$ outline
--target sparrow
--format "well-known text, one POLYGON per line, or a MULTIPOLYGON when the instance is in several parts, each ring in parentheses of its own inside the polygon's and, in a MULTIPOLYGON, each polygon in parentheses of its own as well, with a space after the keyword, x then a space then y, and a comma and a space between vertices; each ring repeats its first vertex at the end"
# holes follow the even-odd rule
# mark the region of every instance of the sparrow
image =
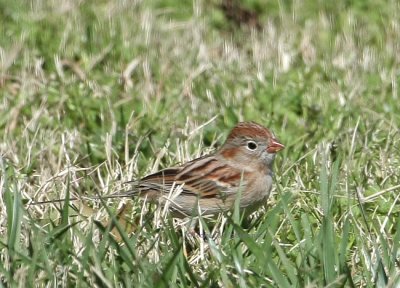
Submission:
POLYGON ((276 154, 285 147, 268 128, 254 122, 239 122, 231 131, 222 147, 211 154, 197 158, 191 161, 175 167, 167 168, 146 176, 137 181, 131 181, 126 183, 133 185, 133 189, 117 195, 124 197, 141 197, 161 205, 166 205, 177 215, 188 216, 198 212, 204 215, 220 213, 232 209, 238 196, 240 210, 253 211, 266 202, 270 194, 273 182, 273 165, 276 154))
MULTIPOLYGON (((137 180, 125 182, 133 186, 130 190, 105 196, 89 197, 82 197, 88 199, 134 197, 140 197, 163 206, 168 205, 176 217, 184 217, 200 213, 204 215, 216 214, 232 209, 236 200, 239 200, 239 208, 251 213, 261 205, 265 204, 270 194, 273 182, 273 165, 276 154, 285 147, 268 128, 254 122, 239 122, 230 132, 224 144, 213 153, 195 159, 178 166, 164 169, 137 180)), ((46 201, 29 203, 31 205, 62 202, 67 199, 59 199, 46 201)), ((82 198, 71 198, 69 200, 74 201, 82 198)))

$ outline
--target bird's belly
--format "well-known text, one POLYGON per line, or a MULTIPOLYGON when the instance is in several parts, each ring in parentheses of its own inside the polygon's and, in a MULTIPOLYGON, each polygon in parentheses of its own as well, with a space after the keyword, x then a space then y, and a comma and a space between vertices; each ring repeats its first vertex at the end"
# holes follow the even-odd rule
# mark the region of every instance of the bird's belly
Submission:
POLYGON ((262 205, 265 204, 270 195, 271 190, 272 186, 272 179, 271 175, 265 175, 265 176, 258 178, 247 186, 247 193, 242 195, 242 199, 240 205, 241 208, 246 208, 253 211, 262 205))

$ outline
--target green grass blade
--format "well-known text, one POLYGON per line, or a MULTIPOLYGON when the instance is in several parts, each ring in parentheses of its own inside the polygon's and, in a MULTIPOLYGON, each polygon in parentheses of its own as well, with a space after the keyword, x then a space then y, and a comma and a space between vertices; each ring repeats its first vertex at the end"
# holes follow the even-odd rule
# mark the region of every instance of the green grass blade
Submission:
POLYGON ((281 247, 277 241, 276 241, 274 236, 269 230, 273 243, 273 244, 278 254, 280 260, 282 264, 280 269, 284 268, 285 273, 290 280, 292 286, 298 286, 297 275, 296 277, 297 271, 296 273, 297 268, 295 264, 288 258, 285 252, 281 247))
POLYGON ((265 250, 258 244, 239 226, 231 221, 230 223, 239 237, 243 242, 250 250, 255 257, 256 261, 261 265, 265 265, 266 262, 269 269, 273 278, 280 287, 291 287, 288 281, 282 272, 278 267, 272 258, 265 254, 265 250))
POLYGON ((66 191, 65 200, 63 203, 63 206, 61 210, 61 225, 67 226, 69 223, 69 214, 70 196, 70 175, 68 172, 67 183, 67 187, 66 191))
POLYGON ((350 223, 349 216, 347 216, 344 221, 343 228, 343 232, 341 238, 339 258, 340 267, 341 267, 340 271, 343 272, 345 267, 347 267, 346 260, 347 262, 348 256, 348 247, 347 247, 350 241, 350 223))
MULTIPOLYGON (((335 252, 336 250, 334 238, 334 230, 331 207, 331 204, 333 200, 332 189, 329 189, 329 185, 334 186, 337 184, 334 182, 329 182, 328 176, 327 165, 326 159, 322 165, 320 175, 321 206, 324 214, 323 215, 321 231, 321 252, 323 260, 324 277, 327 284, 331 283, 335 281, 337 277, 336 268, 338 268, 337 265, 335 252)), ((338 168, 335 164, 333 173, 337 173, 338 168)), ((333 176, 331 181, 335 181, 337 178, 333 176)))
POLYGON ((393 225, 396 227, 396 231, 394 236, 393 237, 393 245, 391 253, 391 260, 389 265, 389 269, 390 271, 395 270, 400 264, 400 260, 399 262, 398 256, 400 253, 400 219, 398 216, 396 220, 396 225, 393 225))
POLYGON ((17 267, 17 259, 20 258, 19 254, 20 235, 22 220, 22 205, 20 192, 17 187, 13 180, 14 176, 14 171, 13 167, 9 166, 3 162, 3 159, 0 155, 0 169, 3 176, 4 201, 7 214, 7 251, 9 259, 9 271, 4 275, 9 279, 9 283, 13 283, 13 279, 12 279, 14 272, 17 267))

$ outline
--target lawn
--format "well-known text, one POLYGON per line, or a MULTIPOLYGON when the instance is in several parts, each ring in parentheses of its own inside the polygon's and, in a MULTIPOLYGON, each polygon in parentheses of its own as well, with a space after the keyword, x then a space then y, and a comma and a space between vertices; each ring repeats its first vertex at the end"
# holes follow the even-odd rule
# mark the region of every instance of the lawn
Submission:
POLYGON ((396 287, 400 287, 400 4, 396 1, 363 1, 207 0, 65 1, 57 0, 27 1, 1 0, 0 5, 0 260, 0 287, 396 287), (207 219, 174 219, 166 210, 138 199, 72 200, 84 196, 108 195, 126 189, 125 182, 211 152, 222 145, 230 130, 238 121, 257 121, 272 129, 286 148, 276 156, 273 194, 264 207, 244 219, 237 210, 207 219), (36 205, 31 203, 57 199, 66 201, 36 205))

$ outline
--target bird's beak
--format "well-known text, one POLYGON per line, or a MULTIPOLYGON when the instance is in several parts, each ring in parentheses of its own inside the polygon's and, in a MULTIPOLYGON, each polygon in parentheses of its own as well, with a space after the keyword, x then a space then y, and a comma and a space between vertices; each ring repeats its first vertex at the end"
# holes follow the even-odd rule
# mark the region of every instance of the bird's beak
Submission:
POLYGON ((268 153, 275 153, 283 149, 285 146, 278 141, 277 139, 273 138, 266 150, 267 150, 268 153))

